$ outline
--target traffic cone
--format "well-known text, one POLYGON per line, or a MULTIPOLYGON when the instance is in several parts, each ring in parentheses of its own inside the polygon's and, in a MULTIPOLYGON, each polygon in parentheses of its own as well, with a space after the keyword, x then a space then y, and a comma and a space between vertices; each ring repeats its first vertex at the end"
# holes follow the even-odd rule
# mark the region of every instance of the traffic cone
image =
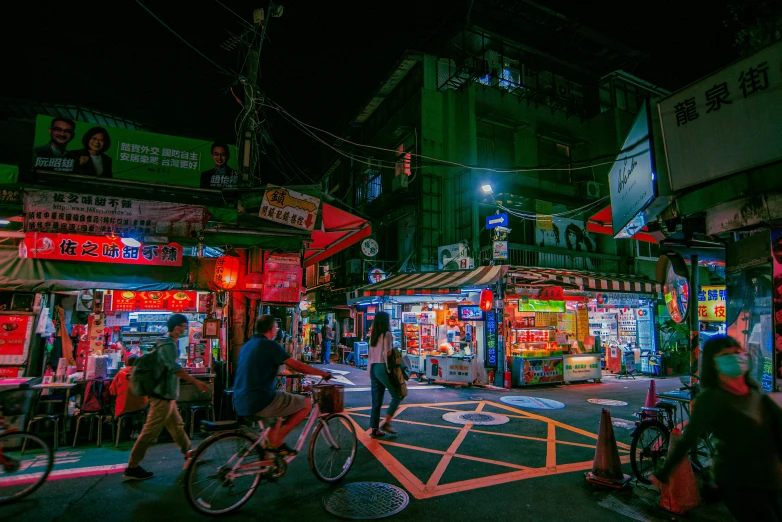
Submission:
MULTIPOLYGON (((683 515, 702 504, 695 476, 689 459, 685 458, 678 465, 670 477, 668 483, 661 486, 661 495, 659 506, 665 510, 677 514, 683 515)), ((668 454, 669 458, 672 450, 682 436, 682 431, 676 427, 671 433, 668 454)))
POLYGON ((632 478, 628 475, 623 474, 616 441, 609 411, 603 408, 602 412, 599 432, 594 461, 592 471, 586 473, 586 480, 591 483, 602 486, 620 489, 626 486, 632 478))
POLYGON ((644 408, 655 408, 657 403, 656 386, 656 380, 651 380, 647 393, 644 408))

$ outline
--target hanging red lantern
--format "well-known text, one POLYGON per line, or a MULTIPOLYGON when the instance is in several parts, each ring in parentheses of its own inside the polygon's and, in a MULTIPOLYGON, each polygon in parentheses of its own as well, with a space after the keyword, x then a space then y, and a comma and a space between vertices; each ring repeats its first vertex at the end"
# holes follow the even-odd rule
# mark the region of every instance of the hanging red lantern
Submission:
POLYGON ((230 256, 222 256, 216 259, 213 282, 220 288, 224 290, 229 290, 235 287, 238 281, 239 271, 239 258, 230 256))
POLYGON ((483 289, 480 294, 479 306, 481 310, 486 311, 490 311, 493 307, 493 300, 494 300, 492 291, 488 289, 483 289))

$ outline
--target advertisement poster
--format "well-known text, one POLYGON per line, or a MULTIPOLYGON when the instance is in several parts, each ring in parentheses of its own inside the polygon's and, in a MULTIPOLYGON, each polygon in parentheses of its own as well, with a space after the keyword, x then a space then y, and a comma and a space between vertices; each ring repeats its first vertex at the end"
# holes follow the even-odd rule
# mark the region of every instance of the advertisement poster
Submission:
POLYGON ((521 298, 519 301, 519 312, 550 312, 565 313, 565 301, 549 300, 542 300, 521 298))
POLYGON ((492 311, 488 311, 486 314, 485 341, 485 351, 484 362, 485 368, 496 369, 498 368, 498 349, 497 326, 497 321, 496 312, 492 311))
POLYGON ((264 281, 263 300, 267 302, 286 303, 299 303, 301 299, 302 287, 301 289, 302 271, 299 254, 273 254, 266 251, 264 258, 263 281, 264 281))
POLYGON ((275 222, 305 230, 312 231, 314 227, 320 205, 320 199, 284 188, 269 185, 265 191, 260 210, 259 217, 275 222))
POLYGON ((523 362, 523 371, 524 385, 528 385, 548 383, 564 382, 564 365, 562 359, 551 359, 547 360, 525 359, 523 362))
POLYGON ((576 322, 577 340, 582 342, 586 340, 586 337, 591 335, 589 328, 589 320, 588 309, 584 306, 578 307, 575 313, 576 317, 576 322))
POLYGON ((551 223, 551 228, 547 229, 543 228, 536 228, 535 234, 537 246, 561 248, 574 251, 591 252, 596 252, 596 243, 590 232, 588 232, 584 221, 579 221, 565 218, 553 217, 551 223))
POLYGON ((87 236, 75 234, 65 234, 28 232, 19 246, 19 258, 25 258, 85 262, 94 262, 118 264, 168 266, 182 266, 183 251, 181 245, 174 243, 163 245, 152 245, 136 242, 134 246, 123 244, 121 237, 87 236))
POLYGON ((17 365, 24 364, 27 358, 28 344, 31 336, 34 319, 33 315, 0 314, 0 365, 17 365))
POLYGON ((473 258, 469 256, 469 251, 466 243, 457 243, 438 247, 438 267, 441 271, 473 269, 475 267, 473 258))
POLYGON ((206 208, 190 205, 102 196, 75 192, 29 190, 24 193, 24 202, 25 232, 36 232, 83 233, 101 235, 113 235, 121 237, 152 235, 175 237, 190 237, 192 233, 202 231, 209 217, 206 208))
POLYGON ((36 119, 35 139, 32 151, 34 169, 68 172, 104 178, 110 178, 188 187, 217 188, 239 187, 239 177, 236 172, 238 155, 234 146, 228 145, 228 152, 222 147, 223 154, 213 154, 211 141, 200 140, 159 134, 126 128, 97 126, 93 123, 61 119, 38 115, 36 119))
POLYGON ((701 290, 698 294, 698 316, 700 321, 705 322, 726 322, 726 311, 727 295, 726 286, 702 286, 701 290))
POLYGON ((558 330, 569 335, 576 335, 576 314, 573 312, 567 312, 558 314, 557 322, 558 330))
POLYGON ((508 260, 508 241, 493 241, 493 260, 508 260))

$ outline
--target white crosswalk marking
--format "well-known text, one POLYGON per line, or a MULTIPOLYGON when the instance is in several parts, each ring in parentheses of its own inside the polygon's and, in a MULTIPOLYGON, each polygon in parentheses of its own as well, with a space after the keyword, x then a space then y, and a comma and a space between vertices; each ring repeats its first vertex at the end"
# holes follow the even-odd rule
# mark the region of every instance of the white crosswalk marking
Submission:
MULTIPOLYGON (((408 391, 411 390, 418 390, 437 389, 441 389, 446 387, 438 385, 428 385, 426 386, 407 386, 408 391)), ((344 390, 347 392, 352 392, 369 391, 372 389, 369 387, 357 387, 344 390)))

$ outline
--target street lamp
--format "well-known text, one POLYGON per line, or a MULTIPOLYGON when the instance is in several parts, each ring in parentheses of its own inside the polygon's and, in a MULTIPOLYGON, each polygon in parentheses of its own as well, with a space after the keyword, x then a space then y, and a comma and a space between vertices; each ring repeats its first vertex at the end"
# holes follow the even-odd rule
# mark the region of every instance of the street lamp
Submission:
POLYGON ((481 186, 483 192, 488 195, 493 194, 493 190, 491 185, 489 184, 485 184, 481 186))

